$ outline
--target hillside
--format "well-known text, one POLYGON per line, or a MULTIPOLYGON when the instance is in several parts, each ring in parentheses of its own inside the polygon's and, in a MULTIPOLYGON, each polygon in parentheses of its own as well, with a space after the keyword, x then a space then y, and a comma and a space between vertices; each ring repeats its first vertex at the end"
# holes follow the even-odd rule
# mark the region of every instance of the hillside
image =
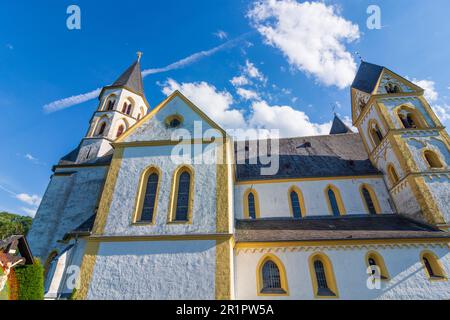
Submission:
POLYGON ((0 239, 3 239, 9 236, 16 234, 22 234, 26 235, 31 226, 32 218, 18 215, 6 212, 0 212, 0 239))

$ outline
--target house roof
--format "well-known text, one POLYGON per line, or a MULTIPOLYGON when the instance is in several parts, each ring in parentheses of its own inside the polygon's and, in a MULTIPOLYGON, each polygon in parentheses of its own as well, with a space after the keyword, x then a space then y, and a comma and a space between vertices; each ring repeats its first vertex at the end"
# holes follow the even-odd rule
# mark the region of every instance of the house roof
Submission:
MULTIPOLYGON (((353 176, 374 175, 381 174, 371 163, 363 145, 360 135, 356 133, 292 138, 278 139, 279 151, 279 171, 274 175, 269 175, 265 176, 261 175, 261 167, 269 167, 258 162, 257 164, 250 164, 250 156, 252 143, 246 142, 245 145, 235 142, 236 176, 237 181, 270 180, 284 178, 307 178, 330 177, 353 176), (245 164, 242 158, 245 156, 245 164)), ((272 152, 269 142, 269 152, 272 152)))
POLYGON ((4 255, 0 255, 1 263, 11 262, 12 266, 27 264, 33 264, 34 259, 32 253, 25 236, 21 235, 14 235, 0 241, 0 251, 4 255))
POLYGON ((353 132, 339 117, 335 114, 331 130, 330 129, 330 134, 332 135, 334 134, 338 134, 353 133, 353 132))
POLYGON ((366 62, 363 61, 359 68, 356 76, 351 87, 369 94, 372 93, 376 86, 384 68, 384 67, 366 62))
POLYGON ((385 214, 381 215, 350 215, 338 217, 324 216, 326 217, 309 217, 299 220, 290 218, 282 219, 237 220, 236 225, 236 242, 278 242, 301 241, 349 240, 399 239, 416 239, 420 238, 439 239, 450 239, 450 233, 441 230, 435 227, 406 217, 398 214, 385 214))

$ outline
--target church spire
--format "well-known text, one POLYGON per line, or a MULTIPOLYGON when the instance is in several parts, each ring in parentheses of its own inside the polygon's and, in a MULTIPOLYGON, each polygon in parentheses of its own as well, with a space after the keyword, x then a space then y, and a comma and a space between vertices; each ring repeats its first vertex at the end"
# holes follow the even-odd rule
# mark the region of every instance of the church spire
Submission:
POLYGON ((141 69, 140 64, 140 60, 142 53, 138 51, 138 59, 121 75, 117 79, 112 85, 112 87, 124 87, 134 92, 143 96, 144 94, 143 83, 141 69))
POLYGON ((331 135, 338 134, 353 133, 353 132, 335 113, 333 123, 330 132, 331 135))

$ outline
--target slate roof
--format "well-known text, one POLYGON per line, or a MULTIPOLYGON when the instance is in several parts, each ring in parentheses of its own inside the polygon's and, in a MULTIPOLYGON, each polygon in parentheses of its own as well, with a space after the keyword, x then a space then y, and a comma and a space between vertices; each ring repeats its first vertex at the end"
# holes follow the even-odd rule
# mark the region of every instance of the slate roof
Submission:
POLYGON ((435 227, 406 217, 398 214, 370 215, 350 215, 339 217, 309 217, 299 220, 290 218, 284 219, 274 219, 240 220, 236 221, 236 242, 274 242, 342 240, 397 239, 416 239, 420 238, 441 239, 450 239, 450 233, 441 230, 435 227))
POLYGON ((334 117, 334 118, 331 130, 330 129, 330 134, 332 135, 334 134, 338 134, 353 133, 353 131, 345 124, 343 122, 336 114, 334 117))
POLYGON ((121 86, 126 87, 139 94, 144 95, 144 89, 140 65, 139 61, 135 61, 111 86, 121 86))
POLYGON ((353 82, 352 87, 353 88, 357 89, 366 93, 372 93, 384 68, 384 67, 366 62, 363 61, 360 66, 358 70, 357 74, 353 82))
POLYGON ((80 146, 79 146, 73 150, 69 153, 63 157, 62 157, 58 163, 58 166, 81 164, 86 165, 84 164, 103 165, 109 165, 111 162, 113 155, 114 150, 112 149, 105 154, 104 156, 80 163, 76 163, 76 161, 79 151, 80 146))
POLYGON ((349 134, 343 134, 279 139, 279 169, 276 175, 265 176, 261 175, 261 168, 265 166, 259 164, 250 164, 249 153, 249 143, 247 142, 245 147, 235 142, 236 176, 237 181, 262 180, 268 180, 284 178, 303 178, 375 175, 380 173, 371 163, 360 136, 357 132, 349 134), (245 162, 239 159, 245 155, 245 162))
POLYGON ((33 264, 34 260, 31 250, 25 236, 21 235, 14 235, 0 241, 0 253, 3 253, 0 257, 0 259, 4 265, 9 261, 13 266, 27 264, 33 264))

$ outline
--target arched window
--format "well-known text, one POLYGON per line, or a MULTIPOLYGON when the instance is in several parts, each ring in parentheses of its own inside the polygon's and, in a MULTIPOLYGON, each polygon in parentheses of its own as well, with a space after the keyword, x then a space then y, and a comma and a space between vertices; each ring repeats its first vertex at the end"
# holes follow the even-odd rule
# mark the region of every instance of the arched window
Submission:
POLYGON ((337 297, 338 295, 337 288, 332 265, 328 257, 323 254, 319 253, 314 255, 310 257, 310 270, 313 283, 313 287, 314 293, 316 297, 337 297))
POLYGON ((381 280, 388 280, 389 278, 389 274, 385 265, 384 260, 381 255, 376 252, 372 251, 367 253, 366 257, 366 261, 367 267, 371 267, 370 271, 372 275, 376 275, 380 277, 381 280))
POLYGON ((137 119, 139 121, 141 117, 141 114, 138 114, 137 119))
POLYGON ((391 83, 387 83, 389 84, 385 85, 385 89, 388 94, 399 93, 401 92, 400 87, 398 85, 391 83))
POLYGON ((126 113, 129 115, 131 115, 131 110, 132 106, 130 103, 127 108, 126 113))
POLYGON ((381 213, 380 207, 375 193, 372 188, 367 185, 362 185, 360 190, 364 203, 366 209, 369 213, 370 214, 377 214, 381 213))
POLYGON ((109 99, 107 103, 107 111, 109 111, 113 110, 115 104, 115 100, 109 99))
POLYGON ((142 209, 141 214, 139 220, 144 222, 153 221, 154 213, 156 205, 157 194, 159 177, 157 173, 153 172, 148 176, 146 186, 144 192, 144 196, 142 209))
POLYGON ((120 125, 117 131, 116 137, 120 137, 123 133, 124 131, 124 125, 120 125))
POLYGON ((430 150, 426 150, 423 154, 425 159, 427 163, 430 168, 435 169, 442 168, 443 166, 443 165, 438 155, 434 152, 430 150))
POLYGON ((403 106, 398 109, 397 114, 402 124, 405 129, 420 129, 425 127, 424 121, 422 119, 420 114, 415 108, 407 106, 403 106))
POLYGON ((260 260, 258 268, 258 295, 288 295, 288 289, 286 275, 283 263, 278 258, 270 254, 265 256, 260 260))
POLYGON ((100 128, 98 132, 98 135, 103 135, 104 132, 106 127, 106 123, 104 121, 100 126, 100 128))
POLYGON ((295 218, 301 218, 305 215, 305 211, 303 197, 301 192, 296 186, 290 188, 289 193, 289 202, 292 216, 295 218))
POLYGON ((421 255, 421 260, 423 264, 426 274, 430 280, 443 280, 447 278, 446 274, 443 267, 434 253, 430 251, 424 251, 421 255))
POLYGON ((395 185, 399 182, 399 177, 393 165, 391 164, 389 164, 387 170, 389 178, 392 184, 395 185))
POLYGON ((259 210, 259 203, 258 196, 255 189, 248 189, 244 194, 244 214, 245 218, 250 219, 255 219, 259 218, 260 215, 259 210))
POLYGON ((339 216, 345 214, 345 210, 340 194, 339 190, 336 187, 332 186, 328 186, 325 190, 325 192, 329 209, 330 213, 334 215, 335 216, 339 216))
POLYGON ((371 137, 375 147, 379 145, 382 141, 383 140, 383 136, 379 127, 377 123, 373 122, 371 125, 370 132, 371 137))
POLYGON ((191 169, 187 167, 182 167, 176 171, 174 178, 175 186, 174 184, 171 209, 171 216, 170 220, 173 222, 182 222, 186 223, 191 221, 192 204, 193 188, 193 173, 191 169))

